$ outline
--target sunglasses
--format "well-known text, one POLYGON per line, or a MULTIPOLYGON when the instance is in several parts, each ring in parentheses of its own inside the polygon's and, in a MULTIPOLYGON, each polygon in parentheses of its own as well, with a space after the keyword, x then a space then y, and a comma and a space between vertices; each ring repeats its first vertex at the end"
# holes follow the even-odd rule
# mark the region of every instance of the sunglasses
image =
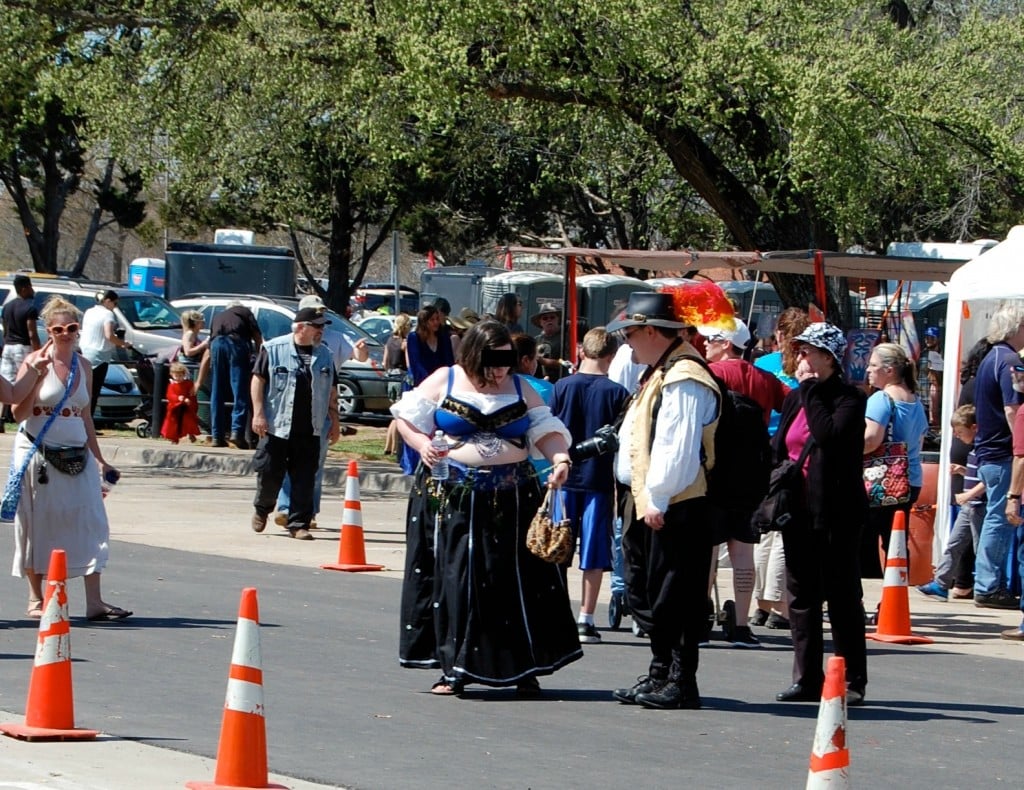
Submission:
POLYGON ((78 333, 80 326, 78 323, 70 323, 72 324, 60 325, 54 325, 47 328, 47 332, 52 335, 60 336, 66 333, 70 335, 78 333))

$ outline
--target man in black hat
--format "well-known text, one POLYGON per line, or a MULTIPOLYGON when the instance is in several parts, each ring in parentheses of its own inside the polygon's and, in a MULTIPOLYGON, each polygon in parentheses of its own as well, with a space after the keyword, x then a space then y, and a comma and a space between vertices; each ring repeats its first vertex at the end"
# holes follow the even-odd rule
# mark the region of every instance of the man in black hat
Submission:
MULTIPOLYGON (((22 362, 27 354, 40 348, 40 343, 37 330, 38 311, 34 302, 34 291, 29 277, 25 275, 16 275, 13 279, 13 288, 18 297, 7 302, 2 308, 3 336, 3 350, 0 365, 0 372, 10 383, 15 381, 22 362)), ((8 404, 3 408, 4 416, 0 424, 0 432, 3 432, 3 421, 14 421, 8 404)))
POLYGON ((614 690, 613 695, 620 702, 652 708, 700 708, 701 702, 696 681, 699 644, 705 629, 707 590, 710 568, 712 538, 706 511, 706 483, 702 453, 707 454, 707 468, 713 466, 714 433, 719 414, 719 389, 694 348, 680 336, 680 330, 698 321, 676 315, 677 307, 670 293, 632 293, 623 316, 606 327, 609 331, 621 330, 638 363, 650 365, 626 413, 619 433, 620 447, 615 463, 616 479, 629 487, 633 502, 624 519, 623 550, 626 569, 626 592, 633 621, 649 635, 652 655, 648 674, 632 687, 614 690))
POLYGON ((254 531, 263 532, 286 473, 291 482, 287 527, 294 539, 313 540, 309 528, 314 512, 314 484, 320 457, 321 435, 326 428, 329 441, 333 443, 339 436, 337 393, 334 385, 336 373, 330 350, 322 342, 324 327, 332 322, 315 308, 301 308, 296 312, 291 334, 272 339, 263 344, 254 366, 251 389, 253 409, 252 430, 259 438, 253 462, 257 475, 257 488, 251 525, 254 531))

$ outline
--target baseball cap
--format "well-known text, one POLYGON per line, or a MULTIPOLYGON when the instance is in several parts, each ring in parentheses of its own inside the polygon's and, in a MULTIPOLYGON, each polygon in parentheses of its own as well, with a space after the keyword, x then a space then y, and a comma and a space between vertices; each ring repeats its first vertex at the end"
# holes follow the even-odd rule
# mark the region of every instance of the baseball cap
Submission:
POLYGON ((320 311, 326 310, 326 306, 322 299, 317 295, 308 295, 301 298, 298 305, 300 310, 304 308, 309 308, 320 311))
POLYGON ((745 322, 738 318, 734 318, 735 328, 731 330, 722 328, 715 326, 700 326, 697 328, 699 333, 709 341, 723 340, 727 340, 733 345, 742 349, 746 348, 749 343, 751 338, 751 334, 745 322))
POLYGON ((308 307, 298 309, 294 319, 294 323, 307 323, 316 326, 323 326, 332 322, 324 317, 321 312, 314 308, 308 307))

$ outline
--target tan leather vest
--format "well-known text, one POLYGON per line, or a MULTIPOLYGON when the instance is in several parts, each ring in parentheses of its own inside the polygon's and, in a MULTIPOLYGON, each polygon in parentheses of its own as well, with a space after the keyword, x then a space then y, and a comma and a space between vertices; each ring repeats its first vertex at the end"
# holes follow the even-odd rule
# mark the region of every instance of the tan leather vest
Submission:
MULTIPOLYGON (((717 398, 721 397, 715 381, 701 364, 686 357, 697 357, 697 351, 688 344, 683 344, 667 361, 665 365, 655 370, 629 408, 633 412, 632 435, 629 449, 631 468, 631 488, 638 516, 642 517, 649 503, 645 482, 651 461, 650 454, 654 427, 654 407, 659 401, 662 390, 666 385, 691 379, 709 388, 717 398)), ((683 490, 670 498, 670 504, 690 499, 705 496, 707 489, 704 468, 710 470, 714 465, 714 435, 718 420, 718 416, 702 430, 702 443, 706 460, 693 482, 683 490)))

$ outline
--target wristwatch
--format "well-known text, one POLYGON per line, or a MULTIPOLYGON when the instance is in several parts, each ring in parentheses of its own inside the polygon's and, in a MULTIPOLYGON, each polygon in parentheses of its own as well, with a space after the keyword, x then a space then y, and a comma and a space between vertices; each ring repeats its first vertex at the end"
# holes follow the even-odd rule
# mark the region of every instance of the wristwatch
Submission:
POLYGON ((1008 494, 1006 499, 1015 500, 1021 500, 1021 494, 1008 494))

